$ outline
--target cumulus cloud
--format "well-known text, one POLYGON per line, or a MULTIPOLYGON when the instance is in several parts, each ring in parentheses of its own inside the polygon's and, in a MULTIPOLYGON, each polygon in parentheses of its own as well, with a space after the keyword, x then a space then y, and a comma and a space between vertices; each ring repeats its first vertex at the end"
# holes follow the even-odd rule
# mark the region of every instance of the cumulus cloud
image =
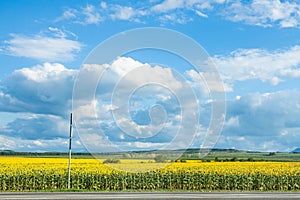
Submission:
POLYGON ((300 46, 294 46, 290 48, 282 50, 269 51, 262 49, 241 49, 231 52, 230 55, 224 56, 215 56, 213 59, 224 81, 230 82, 250 80, 251 79, 258 79, 262 81, 269 81, 272 85, 276 85, 282 81, 288 78, 295 77, 293 78, 299 77, 300 56, 299 58, 300 51, 300 46))
POLYGON ((232 92, 233 90, 230 85, 226 84, 228 83, 223 83, 219 81, 219 76, 221 76, 217 73, 209 72, 197 72, 194 70, 189 70, 185 72, 186 76, 191 80, 189 82, 195 90, 196 91, 198 91, 199 95, 199 97, 203 98, 208 97, 210 92, 232 92))
POLYGON ((229 148, 234 147, 238 149, 247 149, 269 151, 275 150, 276 151, 289 151, 299 146, 296 137, 299 137, 300 123, 300 90, 290 90, 288 91, 281 91, 272 93, 254 94, 249 94, 227 103, 227 118, 224 130, 222 134, 222 137, 218 145, 223 145, 229 148))
MULTIPOLYGON (((68 126, 69 121, 68 117, 71 110, 72 95, 72 91, 74 80, 77 74, 77 70, 68 69, 61 64, 57 63, 45 63, 42 65, 37 65, 30 68, 24 68, 16 70, 1 81, 2 85, 0 95, 0 111, 4 118, 9 113, 13 113, 9 119, 4 120, 0 127, 1 148, 19 151, 62 151, 67 148, 68 126)), ((85 150, 74 133, 74 147, 79 151, 85 150)))
MULTIPOLYGON (((198 102, 188 82, 179 76, 169 68, 165 68, 157 65, 152 65, 140 62, 128 57, 119 57, 109 65, 84 65, 79 76, 78 89, 75 86, 75 93, 79 92, 75 99, 74 114, 81 127, 77 126, 79 133, 84 134, 93 135, 98 132, 102 138, 106 138, 115 144, 120 148, 124 148, 129 141, 133 144, 137 142, 142 143, 160 143, 165 147, 176 137, 175 144, 187 145, 193 137, 193 135, 197 128, 197 120, 198 102), (82 96, 80 91, 87 91, 92 92, 92 95, 87 94, 82 96), (96 90, 93 84, 97 84, 96 90), (100 78, 96 79, 95 74, 100 78), (89 100, 85 97, 90 96, 89 100), (97 71, 90 70, 92 68, 97 71), (86 113, 90 113, 87 117, 86 113)), ((132 150, 129 145, 126 150, 132 150)))
POLYGON ((68 126, 68 121, 63 119, 62 117, 51 115, 44 115, 28 114, 22 118, 17 118, 11 122, 10 122, 4 127, 0 130, 0 134, 5 134, 5 136, 14 137, 27 140, 47 140, 57 138, 66 138, 68 132, 67 128, 68 126))
MULTIPOLYGON (((24 57, 38 60, 51 62, 56 61, 62 62, 71 61, 75 59, 76 53, 80 51, 83 45, 80 42, 66 38, 64 33, 61 30, 57 36, 58 30, 55 30, 56 34, 56 37, 47 36, 39 34, 32 36, 26 36, 15 34, 11 34, 12 39, 4 41, 5 45, 2 49, 2 52, 11 56, 24 57)), ((53 31, 53 27, 51 30, 53 31)))
MULTIPOLYGON (((134 150, 158 147, 162 148, 169 147, 185 147, 192 142, 195 136, 200 137, 193 144, 199 147, 204 138, 210 122, 213 100, 206 99, 208 92, 205 84, 202 80, 202 74, 191 70, 185 72, 181 78, 172 69, 140 62, 128 57, 119 57, 109 65, 87 64, 83 66, 77 81, 81 82, 74 104, 74 114, 77 130, 82 139, 92 146, 94 150, 134 150), (199 90, 195 102, 187 92, 190 88, 199 90), (200 123, 195 123, 195 117, 200 114, 200 123), (116 117, 117 111, 122 111, 120 115, 116 117), (169 141, 173 141, 172 145, 168 147, 169 141), (187 110, 182 114, 182 109, 187 110)), ((71 108, 72 90, 77 70, 68 69, 61 64, 55 63, 46 63, 32 67, 16 70, 4 80, 0 97, 0 111, 5 112, 19 112, 24 113, 23 117, 18 117, 0 127, 0 135, 2 144, 5 148, 10 146, 15 149, 51 149, 51 145, 46 142, 53 142, 53 149, 62 148, 68 124, 68 116, 71 108), (24 142, 22 148, 16 147, 18 142, 24 142)), ((242 95, 227 103, 227 115, 224 132, 217 147, 222 147, 258 150, 273 150, 272 148, 279 150, 288 150, 297 146, 296 142, 300 128, 299 108, 300 102, 300 94, 298 90, 291 90, 272 93, 242 95)), ((246 80, 254 78, 249 75, 249 70, 256 70, 256 74, 260 74, 260 68, 268 63, 275 65, 257 78, 268 81, 277 81, 270 78, 277 76, 281 79, 297 76, 299 62, 297 57, 298 47, 294 47, 283 51, 270 52, 264 51, 247 51, 239 58, 216 57, 221 63, 226 59, 231 61, 222 66, 241 67, 235 64, 235 59, 247 67, 243 70, 238 70, 234 76, 230 73, 236 70, 229 67, 222 71, 224 77, 228 76, 226 81, 246 80), (287 56, 289 62, 284 62, 287 56)), ((77 149, 82 149, 78 143, 77 149)))
POLYGON ((73 84, 77 71, 75 70, 65 68, 62 64, 54 63, 45 63, 42 65, 37 65, 31 68, 24 68, 16 70, 3 81, 4 85, 2 89, 3 90, 0 95, 1 100, 0 107, 1 111, 25 112, 64 115, 67 111, 66 109, 70 104, 72 96, 72 90, 73 84))
POLYGON ((300 70, 299 68, 295 69, 291 69, 290 68, 282 70, 281 69, 280 73, 283 77, 284 76, 295 78, 299 78, 300 76, 300 70))
MULTIPOLYGON (((195 120, 197 116, 198 103, 189 92, 189 83, 169 68, 139 62, 131 58, 120 57, 110 64, 99 65, 95 64, 87 64, 82 67, 81 76, 76 81, 81 80, 77 98, 73 99, 74 113, 78 133, 82 131, 89 135, 89 139, 95 134, 99 137, 110 141, 122 148, 131 143, 127 148, 135 148, 143 143, 150 147, 149 143, 153 143, 153 147, 159 144, 166 147, 173 138, 177 137, 176 144, 187 145, 196 129, 195 120), (121 113, 119 119, 112 115, 119 110, 124 110, 124 103, 128 103, 129 112, 121 113), (118 127, 118 120, 122 120, 123 130, 118 127), (117 95, 113 97, 114 89, 117 95), (124 130, 130 130, 127 135, 124 130), (180 130, 180 126, 187 127, 180 130), (158 132, 161 128, 164 131, 158 132), (180 132, 179 137, 175 136, 180 132), (96 85, 91 87, 91 83, 96 85), (111 101, 112 97, 116 98, 111 101)), ((73 85, 78 71, 70 69, 59 63, 45 63, 28 68, 22 68, 15 71, 2 80, 3 85, 0 94, 0 112, 7 112, 22 113, 22 117, 17 117, 1 125, 0 132, 4 144, 14 150, 28 148, 28 150, 36 149, 41 150, 52 149, 46 141, 54 141, 53 149, 64 146, 61 142, 68 130, 68 117, 71 109, 73 85), (12 137, 18 142, 24 142, 24 146, 16 147, 17 144, 12 142, 12 137)), ((98 144, 96 140, 87 140, 93 143, 98 144)), ((106 150, 115 146, 111 143, 106 150)))

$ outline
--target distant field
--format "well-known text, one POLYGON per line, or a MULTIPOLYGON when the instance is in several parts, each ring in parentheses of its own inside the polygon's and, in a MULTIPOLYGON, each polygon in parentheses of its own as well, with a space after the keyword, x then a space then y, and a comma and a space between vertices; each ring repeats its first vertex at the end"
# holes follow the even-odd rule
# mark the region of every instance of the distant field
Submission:
MULTIPOLYGON (((100 153, 96 154, 96 157, 106 159, 106 158, 129 159, 127 158, 136 159, 149 159, 153 160, 156 155, 165 155, 171 160, 191 160, 214 161, 272 161, 279 161, 300 162, 300 153, 269 152, 257 152, 236 150, 224 149, 214 149, 208 152, 203 150, 197 149, 189 149, 185 150, 176 150, 154 151, 124 152, 104 153, 100 153)), ((67 158, 69 154, 60 152, 47 152, 43 153, 31 152, 22 152, 0 151, 0 156, 11 156, 34 157, 40 157, 67 158)), ((87 153, 73 153, 73 158, 94 158, 91 154, 87 153)))
MULTIPOLYGON (((267 152, 247 152, 240 151, 236 152, 211 152, 203 159, 210 160, 218 159, 221 160, 230 160, 235 158, 237 160, 250 160, 248 159, 255 161, 295 161, 299 162, 300 160, 300 155, 299 153, 295 153, 267 152)), ((192 155, 191 158, 193 158, 192 155)), ((194 158, 196 158, 195 155, 194 158)))
MULTIPOLYGON (((213 161, 209 162, 203 162, 199 160, 189 160, 180 162, 156 163, 152 160, 140 159, 121 159, 119 163, 104 165, 103 160, 89 159, 88 158, 82 159, 72 159, 71 188, 75 190, 114 191, 126 191, 137 190, 141 191, 180 190, 203 191, 227 190, 230 191, 242 190, 247 191, 255 190, 264 191, 300 191, 300 162, 229 162, 217 162, 213 161)), ((18 157, 0 157, 0 191, 20 191, 65 190, 67 187, 67 158, 40 158, 18 157)))

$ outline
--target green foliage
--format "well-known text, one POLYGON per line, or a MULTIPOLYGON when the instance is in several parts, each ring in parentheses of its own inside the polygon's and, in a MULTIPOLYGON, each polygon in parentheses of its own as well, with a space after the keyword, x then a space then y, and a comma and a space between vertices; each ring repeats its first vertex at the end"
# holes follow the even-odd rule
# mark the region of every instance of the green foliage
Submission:
POLYGON ((161 155, 156 155, 154 158, 155 162, 160 163, 166 162, 167 158, 167 156, 165 155, 163 155, 159 154, 161 155))
POLYGON ((234 162, 238 161, 238 158, 237 157, 234 157, 230 160, 234 162))
POLYGON ((247 161, 252 162, 255 160, 251 157, 247 159, 247 161))
POLYGON ((115 164, 120 163, 120 160, 118 159, 107 159, 102 162, 105 164, 115 164))

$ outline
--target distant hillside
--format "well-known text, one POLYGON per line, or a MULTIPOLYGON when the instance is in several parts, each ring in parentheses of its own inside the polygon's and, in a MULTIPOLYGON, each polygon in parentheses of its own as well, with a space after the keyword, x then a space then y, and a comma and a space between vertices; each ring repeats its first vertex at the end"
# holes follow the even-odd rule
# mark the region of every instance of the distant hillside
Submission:
POLYGON ((296 148, 296 149, 291 152, 293 153, 300 153, 300 148, 296 148))

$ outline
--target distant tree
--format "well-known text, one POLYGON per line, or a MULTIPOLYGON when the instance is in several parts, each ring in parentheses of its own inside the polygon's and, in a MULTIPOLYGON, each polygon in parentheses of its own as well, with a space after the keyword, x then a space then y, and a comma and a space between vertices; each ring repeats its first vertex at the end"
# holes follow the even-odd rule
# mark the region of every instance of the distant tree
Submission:
POLYGON ((217 157, 216 156, 214 160, 217 162, 220 162, 220 159, 217 157))
POLYGON ((251 157, 247 159, 247 161, 252 162, 255 160, 251 157))
POLYGON ((107 159, 102 162, 105 164, 118 163, 120 163, 120 160, 116 159, 107 159))
POLYGON ((154 158, 155 162, 160 163, 166 162, 167 158, 165 155, 156 155, 154 158))
POLYGON ((235 161, 233 162, 238 161, 237 157, 234 157, 230 160, 233 161, 235 161))
POLYGON ((127 153, 125 153, 121 156, 123 156, 123 158, 127 159, 131 158, 131 154, 127 153))

